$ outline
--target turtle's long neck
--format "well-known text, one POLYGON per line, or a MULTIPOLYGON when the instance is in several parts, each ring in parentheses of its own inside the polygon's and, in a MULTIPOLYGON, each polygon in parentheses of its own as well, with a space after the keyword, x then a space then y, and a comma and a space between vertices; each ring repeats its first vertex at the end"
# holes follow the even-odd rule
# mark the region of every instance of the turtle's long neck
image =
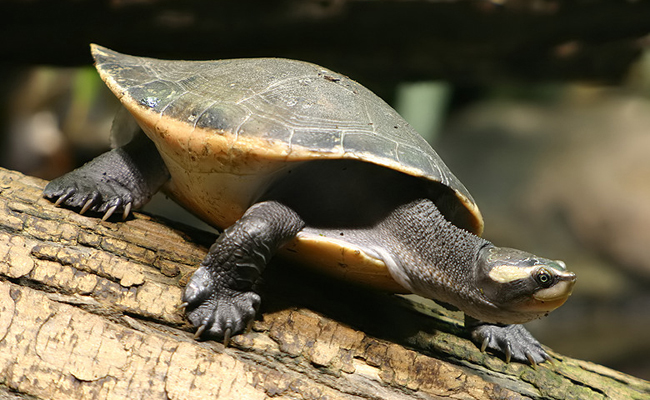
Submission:
POLYGON ((445 219, 431 199, 419 199, 397 208, 382 224, 385 235, 393 238, 387 245, 397 265, 389 266, 394 276, 394 268, 401 269, 403 276, 408 282, 415 293, 459 306, 467 300, 476 297, 476 285, 474 281, 474 271, 480 249, 489 242, 454 225, 445 219))

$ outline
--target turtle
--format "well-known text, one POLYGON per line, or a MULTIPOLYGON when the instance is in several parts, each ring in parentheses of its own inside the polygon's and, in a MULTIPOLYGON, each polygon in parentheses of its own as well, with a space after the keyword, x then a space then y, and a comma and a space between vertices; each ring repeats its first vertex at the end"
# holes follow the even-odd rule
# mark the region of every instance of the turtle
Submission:
POLYGON ((195 338, 218 339, 227 343, 232 336, 245 332, 255 318, 261 302, 258 286, 263 270, 275 254, 345 279, 393 293, 414 293, 463 311, 468 334, 477 346, 505 358, 534 366, 550 359, 549 354, 521 324, 543 316, 563 304, 571 294, 576 278, 563 262, 539 257, 524 251, 496 246, 482 237, 483 218, 474 199, 430 145, 397 112, 375 94, 351 78, 311 63, 281 58, 249 58, 208 61, 163 60, 126 55, 92 43, 91 52, 100 77, 121 102, 123 107, 112 127, 116 147, 75 170, 49 182, 42 193, 54 204, 107 219, 121 214, 123 219, 161 190, 193 214, 222 231, 186 285, 180 306, 196 329, 195 338))

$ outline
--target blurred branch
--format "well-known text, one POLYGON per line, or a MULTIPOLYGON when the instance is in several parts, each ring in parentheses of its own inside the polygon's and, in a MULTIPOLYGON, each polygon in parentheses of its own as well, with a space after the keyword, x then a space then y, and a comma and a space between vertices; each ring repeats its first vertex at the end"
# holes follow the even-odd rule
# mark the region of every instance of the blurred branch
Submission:
POLYGON ((551 80, 577 79, 618 82, 638 55, 643 37, 648 34, 649 2, 511 0, 498 1, 298 0, 270 1, 142 0, 138 1, 10 0, 0 2, 0 13, 3 17, 0 33, 4 40, 0 47, 5 62, 73 65, 91 62, 88 49, 88 42, 96 42, 126 53, 168 58, 207 59, 260 56, 280 56, 312 61, 345 73, 365 82, 379 82, 388 85, 401 80, 444 79, 462 83, 484 83, 502 79, 551 80))

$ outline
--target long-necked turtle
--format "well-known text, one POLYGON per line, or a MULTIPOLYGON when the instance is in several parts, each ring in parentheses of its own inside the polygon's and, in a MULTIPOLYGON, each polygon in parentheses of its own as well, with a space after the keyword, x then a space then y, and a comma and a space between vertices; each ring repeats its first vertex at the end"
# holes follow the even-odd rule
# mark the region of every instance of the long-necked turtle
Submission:
POLYGON ((339 74, 306 62, 272 58, 207 61, 169 61, 129 56, 93 44, 92 51, 100 75, 142 129, 129 143, 102 155, 82 167, 49 183, 43 195, 61 205, 102 214, 105 219, 117 211, 126 217, 132 209, 142 206, 161 188, 183 206, 217 228, 225 229, 189 282, 183 296, 189 320, 198 328, 197 335, 225 338, 242 331, 256 314, 261 298, 253 290, 263 269, 276 251, 347 278, 397 292, 411 292, 455 306, 466 314, 466 326, 479 346, 504 353, 506 358, 537 364, 549 358, 538 342, 520 324, 544 315, 563 304, 572 291, 576 275, 567 271, 564 264, 517 250, 497 247, 480 237, 484 222, 471 195, 432 149, 391 107, 363 86, 339 74))

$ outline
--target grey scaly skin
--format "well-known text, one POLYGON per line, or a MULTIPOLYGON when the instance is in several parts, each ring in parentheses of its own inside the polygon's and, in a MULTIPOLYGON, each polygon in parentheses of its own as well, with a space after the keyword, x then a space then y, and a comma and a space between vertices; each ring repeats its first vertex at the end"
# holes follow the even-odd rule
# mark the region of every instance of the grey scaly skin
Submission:
MULTIPOLYGON (((466 325, 472 338, 483 351, 488 349, 504 354, 507 361, 514 360, 536 364, 550 358, 539 343, 520 325, 515 325, 546 314, 546 309, 535 313, 536 303, 530 299, 540 293, 542 299, 552 299, 554 293, 543 292, 563 284, 572 285, 576 276, 566 272, 561 264, 516 250, 500 248, 448 222, 430 199, 419 198, 398 206, 374 228, 359 233, 386 264, 395 280, 413 292, 457 307, 466 313, 466 325)), ((271 198, 250 207, 243 217, 221 234, 186 287, 183 298, 189 320, 198 328, 196 336, 221 338, 227 342, 231 335, 243 332, 254 318, 260 303, 260 297, 255 291, 256 284, 267 263, 279 248, 305 227, 305 221, 291 208, 271 198)), ((131 209, 144 205, 169 179, 169 173, 152 142, 141 135, 132 142, 103 155, 74 171, 49 183, 43 195, 60 205, 103 215, 105 220, 116 211, 126 217, 131 209)))

